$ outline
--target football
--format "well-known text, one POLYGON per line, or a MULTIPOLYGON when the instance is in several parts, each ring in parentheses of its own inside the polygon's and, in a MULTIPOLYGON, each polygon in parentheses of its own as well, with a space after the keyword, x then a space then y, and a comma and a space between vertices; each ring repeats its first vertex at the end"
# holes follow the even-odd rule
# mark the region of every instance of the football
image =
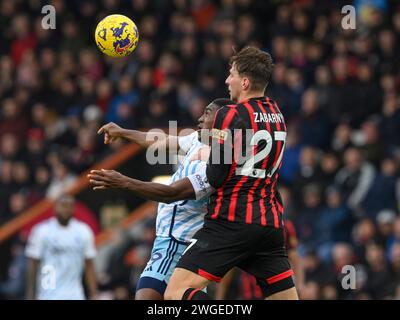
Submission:
POLYGON ((136 24, 129 18, 123 15, 118 14, 114 14, 106 17, 98 23, 95 33, 95 40, 98 48, 105 54, 112 57, 123 57, 128 55, 134 51, 138 43, 139 37, 139 33, 136 24))

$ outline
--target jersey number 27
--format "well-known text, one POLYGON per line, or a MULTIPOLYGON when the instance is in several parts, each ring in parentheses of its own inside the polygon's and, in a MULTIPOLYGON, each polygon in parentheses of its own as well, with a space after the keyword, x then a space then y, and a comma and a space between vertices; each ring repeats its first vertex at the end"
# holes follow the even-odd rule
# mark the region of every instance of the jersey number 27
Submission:
POLYGON ((266 142, 266 147, 257 153, 253 155, 244 163, 242 167, 236 169, 236 175, 242 175, 247 176, 255 178, 259 178, 272 177, 273 175, 279 167, 283 157, 283 152, 285 147, 286 137, 287 133, 283 131, 275 131, 274 134, 275 141, 282 141, 283 143, 279 156, 273 168, 267 173, 265 169, 254 168, 255 164, 265 159, 270 153, 272 149, 273 140, 271 135, 269 131, 265 130, 260 130, 255 133, 250 142, 250 146, 256 146, 260 141, 265 140, 266 142))

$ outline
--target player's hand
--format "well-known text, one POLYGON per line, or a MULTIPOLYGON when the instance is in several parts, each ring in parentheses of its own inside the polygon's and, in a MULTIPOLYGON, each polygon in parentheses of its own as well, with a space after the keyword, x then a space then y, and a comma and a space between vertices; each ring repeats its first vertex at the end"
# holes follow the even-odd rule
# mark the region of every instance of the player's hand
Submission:
POLYGON ((97 133, 99 134, 103 134, 104 132, 104 144, 108 144, 113 142, 118 138, 122 137, 122 135, 123 129, 119 126, 116 124, 112 122, 110 122, 100 128, 97 133))
POLYGON ((201 148, 190 158, 190 161, 194 161, 198 160, 206 162, 208 161, 210 153, 211 150, 209 146, 205 146, 201 148))
POLYGON ((113 170, 108 170, 102 169, 100 170, 91 170, 87 176, 91 185, 93 186, 93 190, 109 189, 124 188, 126 187, 127 177, 118 172, 113 170))

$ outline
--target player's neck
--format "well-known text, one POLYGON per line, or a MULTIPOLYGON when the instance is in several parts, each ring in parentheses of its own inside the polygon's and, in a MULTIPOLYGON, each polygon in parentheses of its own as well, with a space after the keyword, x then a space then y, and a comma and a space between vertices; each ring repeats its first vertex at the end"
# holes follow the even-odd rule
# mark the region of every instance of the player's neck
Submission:
POLYGON ((63 219, 57 218, 57 220, 58 224, 62 226, 63 227, 67 227, 69 225, 70 219, 63 219))
POLYGON ((243 92, 239 95, 238 102, 238 103, 249 100, 253 98, 257 98, 265 96, 264 95, 264 91, 252 91, 250 92, 243 92))

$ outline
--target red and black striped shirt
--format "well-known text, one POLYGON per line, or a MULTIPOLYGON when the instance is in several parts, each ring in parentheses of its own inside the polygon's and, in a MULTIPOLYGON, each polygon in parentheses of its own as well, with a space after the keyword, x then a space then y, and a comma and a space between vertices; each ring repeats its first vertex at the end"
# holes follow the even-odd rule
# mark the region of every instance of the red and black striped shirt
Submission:
POLYGON ((210 159, 207 168, 207 176, 210 183, 216 190, 211 196, 209 201, 207 218, 228 220, 234 222, 243 222, 249 224, 257 224, 279 228, 283 227, 282 220, 283 209, 281 198, 276 187, 279 169, 281 164, 286 137, 286 127, 284 118, 275 101, 267 97, 253 98, 235 105, 224 106, 217 111, 214 121, 212 133, 212 143, 210 159), (219 159, 215 155, 219 155, 220 163, 216 163, 215 159, 219 159))

